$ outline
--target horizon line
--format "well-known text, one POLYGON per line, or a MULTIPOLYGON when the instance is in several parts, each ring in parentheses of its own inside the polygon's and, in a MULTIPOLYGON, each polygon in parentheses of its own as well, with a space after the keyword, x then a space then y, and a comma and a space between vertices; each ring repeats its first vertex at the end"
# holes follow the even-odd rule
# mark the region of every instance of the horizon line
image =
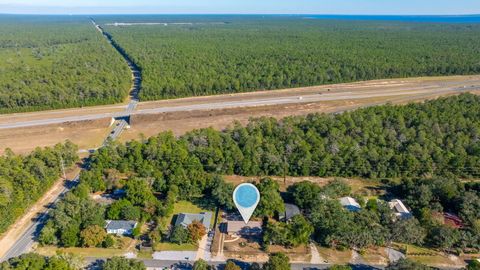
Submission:
POLYGON ((185 12, 187 13, 8 13, 4 13, 0 12, 0 15, 26 15, 63 16, 85 16, 108 15, 195 15, 199 16, 214 15, 227 15, 250 16, 406 16, 415 17, 419 16, 428 17, 436 17, 440 16, 445 17, 453 17, 480 16, 480 13, 451 14, 394 14, 390 13, 380 14, 358 14, 336 13, 191 13, 185 12))

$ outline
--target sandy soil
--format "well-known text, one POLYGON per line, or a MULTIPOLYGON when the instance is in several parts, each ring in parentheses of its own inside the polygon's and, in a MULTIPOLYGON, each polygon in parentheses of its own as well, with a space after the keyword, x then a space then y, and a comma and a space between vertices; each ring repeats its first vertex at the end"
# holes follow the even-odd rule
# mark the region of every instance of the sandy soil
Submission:
POLYGON ((138 110, 142 110, 168 106, 179 106, 195 104, 202 104, 218 102, 224 102, 251 99, 258 99, 276 97, 283 97, 296 96, 300 94, 305 95, 323 93, 349 93, 353 91, 380 91, 387 89, 394 91, 405 91, 413 89, 430 89, 433 87, 444 87, 450 85, 478 85, 480 82, 480 74, 473 76, 460 76, 438 77, 424 77, 416 78, 394 79, 377 80, 338 84, 284 89, 280 90, 260 91, 242 93, 195 97, 157 101, 141 102, 138 107, 138 110))
MULTIPOLYGON (((33 206, 25 212, 26 214, 19 218, 5 233, 0 236, 0 258, 2 258, 5 254, 15 242, 27 229, 32 223, 32 220, 47 210, 47 206, 53 202, 58 196, 64 188, 65 179, 60 178, 44 196, 37 201, 33 206)), ((68 171, 67 174, 67 179, 71 179, 75 177, 80 172, 80 168, 76 168, 68 171)))
MULTIPOLYGON (((244 93, 236 94, 188 98, 140 103, 136 112, 131 118, 131 128, 123 133, 120 140, 125 141, 139 138, 141 134, 148 137, 163 131, 172 130, 177 136, 194 129, 209 127, 220 129, 227 127, 234 121, 247 122, 249 118, 264 116, 280 118, 292 115, 303 115, 316 112, 330 113, 354 109, 359 107, 383 104, 388 102, 398 104, 436 98, 440 96, 454 95, 461 92, 455 90, 443 91, 437 90, 453 86, 458 87, 466 85, 480 85, 480 76, 456 76, 452 77, 442 77, 384 80, 302 88, 244 93), (272 98, 325 93, 347 95, 351 93, 359 94, 377 92, 381 93, 386 91, 397 93, 396 95, 367 98, 356 98, 306 103, 300 99, 298 103, 252 107, 217 109, 159 113, 138 113, 147 110, 159 108, 251 100, 258 100, 264 98, 272 98), (411 94, 412 89, 417 92, 411 94)), ((89 149, 98 147, 109 132, 109 125, 110 117, 105 119, 25 128, 6 129, 0 130, 0 155, 7 147, 18 153, 26 153, 39 146, 50 146, 68 139, 79 145, 80 149, 89 149)), ((123 110, 125 105, 113 105, 87 108, 19 114, 5 115, 0 115, 0 123, 8 123, 21 121, 98 113, 123 110)), ((470 91, 480 95, 480 87, 470 91)))
MULTIPOLYGON (((327 178, 308 176, 303 176, 297 177, 287 176, 285 180, 283 177, 275 176, 271 178, 279 183, 280 187, 280 191, 285 191, 290 186, 294 184, 302 181, 306 181, 314 183, 320 186, 324 186, 326 185, 335 179, 335 177, 327 177, 327 178)), ((353 194, 354 193, 367 189, 371 189, 376 188, 380 186, 379 182, 373 180, 353 178, 340 178, 348 183, 351 186, 353 194)), ((259 181, 262 177, 259 176, 255 177, 232 175, 224 176, 226 181, 235 185, 238 185, 242 183, 253 181, 259 181)))
POLYGON ((104 119, 102 120, 88 121, 45 126, 13 129, 0 129, 0 155, 3 154, 6 148, 11 148, 15 153, 24 154, 30 152, 37 147, 42 147, 51 146, 64 141, 69 140, 78 145, 80 149, 88 149, 98 147, 104 140, 109 132, 110 119, 104 119))
MULTIPOLYGON (((370 106, 388 103, 399 104, 430 99, 434 99, 440 96, 454 95, 456 93, 449 93, 441 95, 434 94, 413 96, 411 95, 404 95, 392 97, 381 97, 357 100, 333 101, 323 102, 256 107, 224 109, 220 110, 208 110, 184 112, 167 113, 136 115, 132 116, 131 128, 123 133, 120 139, 122 141, 128 141, 134 139, 139 139, 142 135, 148 137, 152 136, 164 131, 172 131, 177 135, 181 135, 191 130, 209 127, 217 129, 223 129, 229 126, 236 120, 245 125, 251 117, 273 117, 279 119, 289 116, 304 115, 311 113, 332 113, 355 109, 361 107, 370 106)), ((475 92, 480 94, 480 91, 475 92)))

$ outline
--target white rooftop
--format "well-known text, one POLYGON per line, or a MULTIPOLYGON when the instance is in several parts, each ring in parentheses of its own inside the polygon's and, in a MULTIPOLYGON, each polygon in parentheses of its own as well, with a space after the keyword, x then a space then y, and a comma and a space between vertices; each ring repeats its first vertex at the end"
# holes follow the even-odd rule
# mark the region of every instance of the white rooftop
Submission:
POLYGON ((361 209, 361 207, 355 199, 351 197, 343 197, 339 199, 342 206, 351 211, 357 211, 361 209))
POLYGON ((395 199, 388 203, 390 208, 394 211, 396 216, 403 218, 410 218, 412 215, 408 209, 403 203, 401 200, 395 199))
POLYGON ((401 200, 395 199, 389 202, 389 204, 390 208, 394 210, 399 213, 404 213, 409 214, 410 212, 406 207, 401 200))

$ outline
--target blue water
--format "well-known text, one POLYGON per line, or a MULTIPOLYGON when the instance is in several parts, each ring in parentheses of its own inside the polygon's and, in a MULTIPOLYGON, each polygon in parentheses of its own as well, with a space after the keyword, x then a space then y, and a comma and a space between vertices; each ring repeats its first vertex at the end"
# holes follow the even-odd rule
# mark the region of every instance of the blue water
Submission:
POLYGON ((377 21, 389 21, 412 22, 439 23, 480 23, 480 15, 469 15, 447 16, 426 16, 388 15, 311 15, 303 17, 313 19, 327 19, 350 20, 377 21))
POLYGON ((235 194, 235 201, 241 206, 245 208, 248 208, 253 206, 257 201, 258 197, 257 193, 257 189, 249 185, 241 185, 237 190, 235 194))

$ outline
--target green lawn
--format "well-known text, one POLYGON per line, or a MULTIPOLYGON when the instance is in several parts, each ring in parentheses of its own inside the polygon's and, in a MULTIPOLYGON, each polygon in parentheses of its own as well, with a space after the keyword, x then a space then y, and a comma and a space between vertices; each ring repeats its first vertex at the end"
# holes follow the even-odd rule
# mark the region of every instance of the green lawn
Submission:
POLYGON ((448 264, 452 264, 452 261, 447 258, 444 254, 433 249, 430 249, 413 245, 403 244, 396 244, 395 245, 402 248, 407 250, 407 258, 417 261, 424 264, 433 266, 437 265, 448 264))
MULTIPOLYGON (((176 218, 178 214, 183 213, 187 213, 198 214, 204 212, 212 212, 212 217, 211 224, 213 225, 215 220, 214 211, 209 210, 201 207, 191 202, 187 201, 178 201, 174 206, 173 213, 169 216, 164 218, 167 222, 165 225, 173 224, 175 222, 174 218, 176 218)), ((156 251, 194 251, 198 249, 198 246, 193 244, 184 244, 180 245, 172 243, 166 242, 155 244, 154 249, 156 251)))
POLYGON ((36 252, 42 255, 47 256, 51 256, 55 255, 59 253, 65 253, 79 255, 83 257, 89 257, 98 258, 105 257, 107 258, 117 256, 123 256, 127 252, 126 250, 116 249, 94 248, 59 248, 52 246, 48 246, 44 247, 40 247, 36 249, 36 252))
POLYGON ((215 212, 210 210, 204 209, 188 201, 179 201, 174 205, 174 209, 173 214, 166 219, 169 222, 166 224, 171 224, 174 222, 173 218, 180 213, 189 213, 196 214, 204 212, 212 212, 212 216, 211 223, 213 226, 215 219, 215 212))
POLYGON ((144 251, 139 251, 137 254, 137 258, 140 259, 153 259, 152 254, 152 252, 144 251))
POLYGON ((159 243, 155 244, 154 249, 156 251, 196 251, 198 248, 198 246, 190 243, 180 245, 178 244, 163 242, 165 243, 159 243))
POLYGON ((334 264, 338 264, 342 265, 347 264, 350 262, 352 255, 352 251, 350 249, 342 251, 331 248, 322 247, 317 245, 317 248, 319 253, 321 257, 328 261, 328 263, 334 264))

